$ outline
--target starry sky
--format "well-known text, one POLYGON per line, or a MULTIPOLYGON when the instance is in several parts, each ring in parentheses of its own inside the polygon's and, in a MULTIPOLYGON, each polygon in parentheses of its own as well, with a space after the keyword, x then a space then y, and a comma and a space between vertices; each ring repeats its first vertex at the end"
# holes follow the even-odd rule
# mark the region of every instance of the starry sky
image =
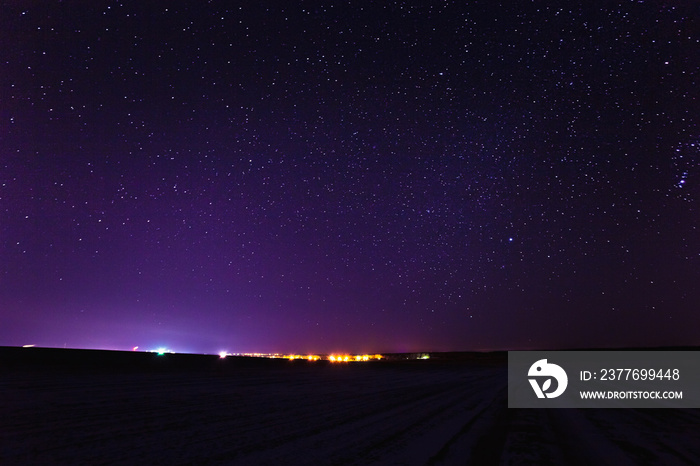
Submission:
POLYGON ((167 347, 181 352, 385 352, 678 345, 700 345, 700 136, 699 119, 700 7, 696 1, 423 1, 405 2, 243 1, 5 1, 0 23, 0 344, 116 349, 167 347))

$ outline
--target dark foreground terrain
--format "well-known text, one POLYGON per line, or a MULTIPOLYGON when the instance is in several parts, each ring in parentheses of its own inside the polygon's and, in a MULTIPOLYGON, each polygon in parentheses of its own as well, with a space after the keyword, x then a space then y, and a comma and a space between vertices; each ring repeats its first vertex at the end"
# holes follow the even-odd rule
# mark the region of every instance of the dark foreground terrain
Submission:
POLYGON ((219 359, 215 356, 163 355, 95 351, 0 348, 0 464, 91 464, 197 464, 311 464, 615 464, 700 464, 700 410, 519 410, 506 408, 506 354, 476 355, 425 361, 386 361, 340 364, 318 362, 235 358, 219 359))

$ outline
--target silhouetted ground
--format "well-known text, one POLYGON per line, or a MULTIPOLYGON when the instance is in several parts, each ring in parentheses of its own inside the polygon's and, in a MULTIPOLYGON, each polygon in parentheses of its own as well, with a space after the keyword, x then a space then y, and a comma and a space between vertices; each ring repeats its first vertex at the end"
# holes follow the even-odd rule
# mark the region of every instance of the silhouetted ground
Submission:
POLYGON ((16 465, 31 464, 199 464, 479 464, 700 464, 700 410, 572 410, 507 409, 506 397, 506 353, 445 355, 426 361, 391 361, 339 364, 313 362, 192 355, 108 352, 103 351, 0 348, 0 464, 16 465))

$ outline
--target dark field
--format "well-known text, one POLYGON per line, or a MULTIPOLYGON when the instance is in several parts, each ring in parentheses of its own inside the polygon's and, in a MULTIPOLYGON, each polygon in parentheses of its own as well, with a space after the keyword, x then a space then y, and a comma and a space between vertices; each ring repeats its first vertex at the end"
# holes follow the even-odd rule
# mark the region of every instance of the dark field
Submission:
POLYGON ((340 364, 315 362, 186 355, 164 355, 96 351, 0 348, 0 465, 47 464, 197 464, 586 464, 700 464, 700 410, 519 410, 506 408, 506 354, 463 355, 425 361, 386 361, 340 364))

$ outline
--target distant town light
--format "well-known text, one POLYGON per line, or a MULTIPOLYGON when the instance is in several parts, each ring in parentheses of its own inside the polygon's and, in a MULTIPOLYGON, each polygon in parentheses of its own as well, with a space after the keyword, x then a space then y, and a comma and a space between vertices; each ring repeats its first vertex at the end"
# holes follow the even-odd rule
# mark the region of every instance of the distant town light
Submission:
MULTIPOLYGON (((225 353, 226 356, 234 355, 239 356, 258 357, 276 359, 287 359, 291 361, 298 359, 304 359, 311 361, 327 360, 331 362, 358 362, 383 359, 382 354, 357 354, 353 355, 347 354, 333 354, 327 355, 309 354, 305 355, 295 354, 269 353, 225 353)), ((218 354, 222 357, 223 352, 218 354)), ((168 352, 173 352, 171 351, 165 350, 168 352)))

